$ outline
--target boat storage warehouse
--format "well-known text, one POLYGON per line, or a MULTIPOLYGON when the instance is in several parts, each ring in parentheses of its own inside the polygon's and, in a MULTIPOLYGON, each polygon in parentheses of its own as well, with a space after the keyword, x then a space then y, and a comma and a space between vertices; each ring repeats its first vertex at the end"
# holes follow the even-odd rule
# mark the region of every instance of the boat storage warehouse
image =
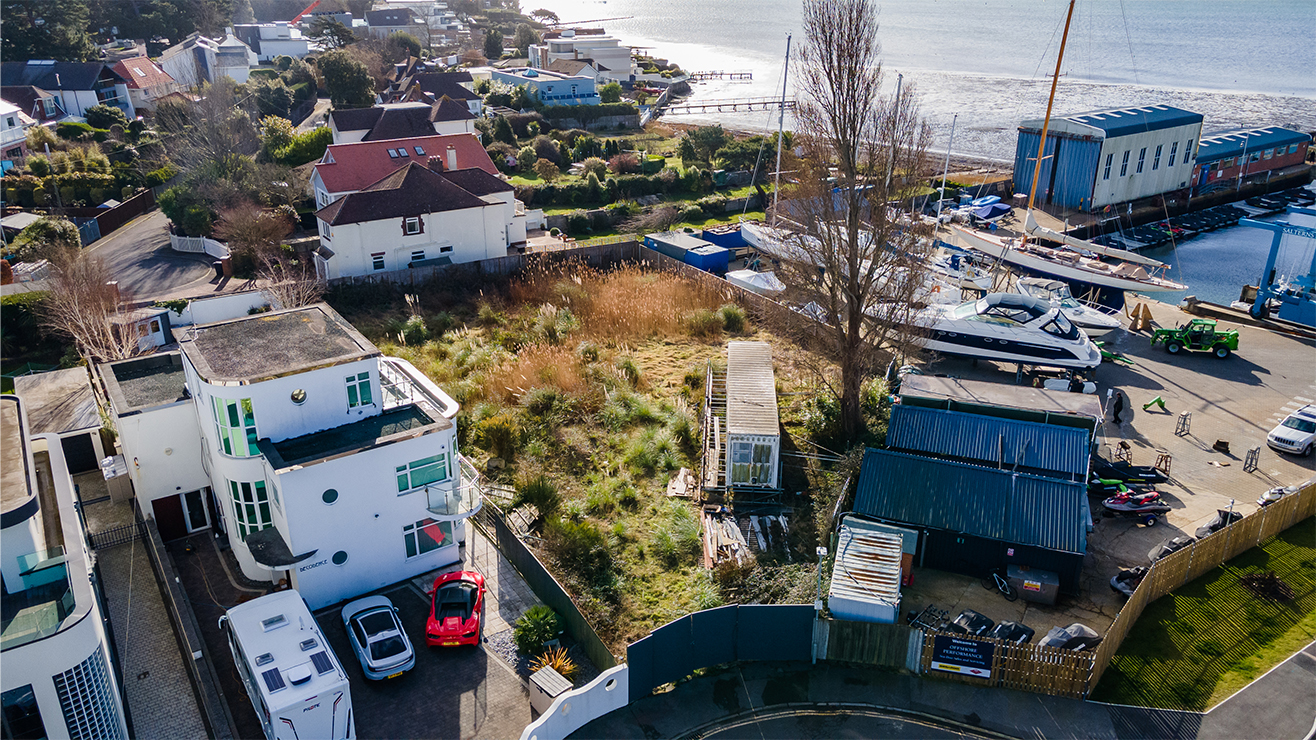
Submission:
MULTIPOLYGON (((1087 211, 1187 188, 1191 180, 1195 147, 1200 139, 1203 115, 1164 105, 1098 111, 1055 118, 1050 121, 1036 194, 1036 202, 1087 211)), ((1019 125, 1014 168, 1015 188, 1026 193, 1031 185, 1043 120, 1026 120, 1019 125)))

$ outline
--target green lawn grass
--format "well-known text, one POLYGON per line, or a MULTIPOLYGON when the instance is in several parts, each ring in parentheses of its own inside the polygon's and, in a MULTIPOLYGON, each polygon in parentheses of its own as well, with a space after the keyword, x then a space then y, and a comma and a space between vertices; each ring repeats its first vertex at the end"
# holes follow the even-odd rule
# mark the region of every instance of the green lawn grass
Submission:
POLYGON ((1316 518, 1309 518, 1148 606, 1114 657, 1092 697, 1100 701, 1184 710, 1205 710, 1224 699, 1316 639, 1316 518), (1258 599, 1239 581, 1243 576, 1271 570, 1293 589, 1295 598, 1287 603, 1258 599))

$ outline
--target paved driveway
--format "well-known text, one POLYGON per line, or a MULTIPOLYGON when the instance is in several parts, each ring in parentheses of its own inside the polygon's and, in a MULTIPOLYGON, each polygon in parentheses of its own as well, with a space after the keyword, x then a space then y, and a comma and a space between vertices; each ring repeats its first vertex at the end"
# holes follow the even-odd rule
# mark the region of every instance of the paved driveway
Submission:
POLYGON ((104 262, 113 278, 119 281, 120 289, 137 301, 154 300, 165 296, 200 292, 215 277, 208 257, 177 253, 170 248, 166 217, 160 210, 154 210, 143 215, 93 244, 87 251, 104 262))
POLYGON ((423 631, 428 614, 428 599, 414 586, 406 585, 382 592, 398 609, 408 635, 417 651, 416 666, 399 678, 381 681, 366 680, 340 620, 341 605, 316 613, 316 619, 334 651, 346 669, 350 680, 358 738, 517 738, 531 720, 529 700, 525 686, 506 663, 482 647, 426 648, 423 631))

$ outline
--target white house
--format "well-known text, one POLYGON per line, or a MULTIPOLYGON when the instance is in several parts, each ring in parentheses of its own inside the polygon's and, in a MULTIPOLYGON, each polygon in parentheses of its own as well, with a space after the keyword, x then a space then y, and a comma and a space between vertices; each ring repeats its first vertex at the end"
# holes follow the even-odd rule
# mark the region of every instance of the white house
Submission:
POLYGON ((473 134, 459 133, 329 145, 320 161, 315 165, 310 181, 318 208, 323 207, 343 196, 366 188, 411 162, 428 163, 430 156, 442 156, 447 170, 478 168, 496 177, 499 173, 487 153, 473 134))
POLYGON ((370 37, 385 39, 393 33, 406 33, 411 35, 424 45, 429 43, 429 29, 425 22, 409 8, 391 8, 393 9, 371 10, 364 13, 370 37))
POLYGON ((287 56, 298 59, 305 57, 310 51, 310 40, 304 36, 299 28, 293 27, 288 21, 272 22, 271 23, 235 24, 233 28, 234 35, 251 49, 256 55, 259 62, 270 62, 279 56, 287 56))
POLYGON ((234 35, 230 27, 222 39, 211 39, 196 33, 190 35, 180 43, 168 48, 161 54, 160 65, 175 81, 188 88, 196 87, 203 83, 209 83, 226 76, 240 84, 248 81, 250 68, 258 65, 258 58, 254 51, 234 35))
POLYGON ((30 126, 35 125, 35 121, 21 110, 18 106, 4 100, 0 99, 0 157, 3 161, 3 172, 7 170, 26 157, 26 138, 27 130, 30 126))
POLYGON ((194 326, 179 333, 181 351, 111 364, 100 368, 141 508, 152 513, 166 539, 211 526, 223 531, 245 576, 258 581, 287 580, 317 609, 458 561, 465 521, 481 506, 477 474, 458 454, 454 419, 458 405, 407 362, 385 356, 330 308, 320 304, 194 326))
POLYGON ((539 69, 550 69, 553 62, 559 60, 591 59, 602 77, 623 82, 632 81, 636 70, 632 59, 630 46, 600 29, 563 29, 559 31, 548 31, 544 33, 541 43, 529 47, 529 66, 539 69))
POLYGON ((101 104, 117 107, 124 111, 130 119, 137 115, 129 95, 127 81, 106 64, 99 62, 58 62, 51 60, 30 60, 25 62, 6 62, 0 65, 0 77, 5 87, 30 86, 58 95, 60 108, 69 115, 84 117, 86 109, 101 104))
POLYGON ((364 141, 376 141, 426 136, 434 134, 475 134, 475 117, 464 104, 445 96, 435 102, 415 102, 386 104, 370 108, 337 110, 331 111, 329 123, 336 144, 364 141))
POLYGON ((0 396, 0 573, 4 582, 0 597, 4 615, 0 644, 0 699, 5 737, 76 737, 124 740, 128 737, 121 690, 112 667, 105 624, 94 588, 94 574, 70 475, 67 471, 61 447, 55 435, 30 436, 23 403, 16 396, 0 396))
POLYGON ((137 109, 153 109, 159 99, 172 93, 180 91, 182 86, 147 57, 141 56, 119 61, 113 65, 114 71, 125 80, 130 100, 137 109))
POLYGON ((321 246, 316 255, 317 271, 324 280, 425 266, 467 262, 505 256, 509 247, 526 241, 526 218, 524 209, 515 198, 512 185, 478 168, 446 169, 441 156, 429 157, 429 167, 412 161, 363 190, 343 196, 317 212, 321 246))

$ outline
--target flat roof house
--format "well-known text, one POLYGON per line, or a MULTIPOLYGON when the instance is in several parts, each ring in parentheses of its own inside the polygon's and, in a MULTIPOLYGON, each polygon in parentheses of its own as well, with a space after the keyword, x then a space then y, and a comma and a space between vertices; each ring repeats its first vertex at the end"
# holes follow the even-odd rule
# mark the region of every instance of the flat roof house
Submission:
POLYGON ((286 579, 317 609, 459 560, 458 543, 465 539, 464 521, 481 506, 477 472, 459 456, 454 422, 458 404, 407 362, 385 356, 329 307, 318 304, 189 327, 179 332, 180 351, 103 365, 98 368, 122 442, 141 509, 151 512, 166 540, 211 526, 224 533, 245 576, 262 582, 286 579))
POLYGON ((489 74, 492 80, 505 83, 514 87, 524 85, 532 96, 547 106, 570 105, 598 105, 600 101, 596 88, 596 80, 594 76, 586 74, 572 75, 563 74, 544 69, 524 67, 503 70, 491 67, 489 74))

